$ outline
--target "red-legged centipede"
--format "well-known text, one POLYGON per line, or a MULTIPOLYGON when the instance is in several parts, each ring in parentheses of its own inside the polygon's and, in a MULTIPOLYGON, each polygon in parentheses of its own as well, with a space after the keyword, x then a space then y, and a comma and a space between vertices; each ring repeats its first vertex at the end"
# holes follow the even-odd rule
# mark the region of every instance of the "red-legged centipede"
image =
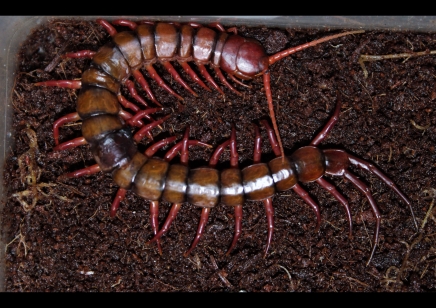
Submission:
MULTIPOLYGON (((111 24, 129 27, 132 31, 118 32, 107 20, 97 19, 98 23, 103 26, 112 37, 112 42, 104 46, 97 52, 86 50, 63 55, 70 58, 87 57, 92 58, 95 65, 118 81, 127 85, 132 96, 139 102, 147 106, 146 102, 138 95, 129 77, 133 76, 154 103, 161 106, 154 96, 148 83, 140 71, 143 66, 153 80, 179 100, 184 99, 168 86, 155 70, 153 64, 157 62, 164 66, 174 79, 193 95, 198 96, 172 66, 171 61, 177 61, 190 77, 207 91, 211 91, 190 66, 187 62, 194 62, 201 74, 213 88, 223 95, 225 94, 206 69, 206 65, 210 65, 222 83, 235 93, 241 95, 226 79, 222 71, 226 72, 228 77, 241 86, 248 86, 237 79, 249 80, 262 75, 271 120, 275 131, 282 156, 284 152, 275 117, 270 82, 269 66, 294 53, 340 37, 364 32, 364 30, 349 31, 328 36, 287 49, 268 56, 260 42, 251 38, 245 38, 236 34, 236 28, 225 29, 220 23, 213 23, 209 26, 218 29, 218 33, 212 29, 193 22, 181 25, 172 23, 136 22, 123 19, 114 20, 111 24)), ((40 85, 54 85, 77 89, 81 87, 80 81, 62 80, 37 83, 40 85)), ((139 109, 128 102, 119 92, 119 85, 112 84, 110 90, 117 94, 119 102, 125 107, 137 112, 139 109)), ((104 83, 98 73, 90 71, 82 76, 83 82, 104 83)))
MULTIPOLYGON (((193 24, 183 25, 179 29, 173 24, 163 23, 138 25, 124 20, 115 21, 116 24, 129 26, 134 32, 116 32, 108 22, 100 21, 113 37, 112 42, 100 48, 97 52, 85 51, 65 55, 69 57, 89 56, 93 59, 90 68, 83 73, 81 81, 59 81, 40 82, 35 85, 57 86, 81 89, 77 101, 77 112, 64 116, 54 123, 55 150, 61 150, 88 143, 98 164, 64 175, 72 178, 101 171, 111 173, 116 184, 120 187, 111 208, 111 217, 115 213, 127 190, 131 190, 140 196, 150 201, 150 219, 155 236, 150 242, 156 241, 161 252, 159 239, 174 219, 182 203, 186 202, 203 208, 196 236, 186 255, 196 246, 204 230, 210 210, 220 202, 235 208, 235 234, 228 253, 234 248, 241 232, 242 206, 245 201, 264 201, 268 224, 268 237, 264 255, 268 252, 273 233, 273 210, 271 198, 276 192, 292 189, 311 206, 317 217, 317 230, 321 221, 318 205, 298 183, 315 181, 330 192, 346 209, 351 236, 352 222, 347 200, 329 183, 322 178, 324 174, 344 176, 366 195, 376 219, 376 227, 369 262, 373 256, 378 240, 381 217, 377 206, 367 186, 346 169, 352 164, 376 174, 396 192, 411 209, 411 204, 392 181, 373 165, 341 150, 322 150, 317 147, 338 120, 340 105, 339 97, 334 115, 309 146, 300 148, 288 157, 284 157, 273 114, 268 65, 299 50, 345 35, 362 31, 353 31, 331 36, 289 49, 272 56, 267 56, 258 42, 229 34, 223 30, 217 33, 209 28, 193 24), (141 140, 154 127, 163 123, 167 117, 146 125, 142 122, 142 118, 153 120, 150 115, 160 108, 142 110, 125 100, 120 93, 120 84, 125 83, 136 100, 147 105, 136 93, 133 84, 128 78, 132 75, 149 95, 152 101, 157 102, 139 69, 143 66, 160 85, 179 98, 182 98, 168 87, 154 70, 152 64, 158 60, 185 88, 190 89, 169 63, 177 59, 195 81, 205 86, 185 62, 194 61, 203 75, 217 90, 221 91, 203 66, 208 63, 212 64, 218 76, 222 76, 220 69, 242 79, 249 79, 262 74, 274 130, 263 120, 272 148, 277 157, 266 164, 260 161, 260 134, 256 126, 256 142, 254 148, 254 164, 241 170, 238 166, 238 155, 236 149, 236 133, 233 128, 231 138, 216 149, 207 167, 193 169, 188 167, 188 147, 192 144, 206 145, 198 141, 188 139, 190 129, 186 130, 184 138, 171 149, 163 160, 152 156, 160 148, 176 139, 172 137, 159 141, 143 154, 138 151, 135 143, 141 140), (83 120, 82 127, 83 137, 59 144, 59 127, 64 123, 83 120), (160 199, 173 204, 170 214, 160 230, 158 230, 157 211, 160 199), (220 171, 214 168, 223 149, 230 145, 231 157, 231 168, 220 171), (125 123, 141 127, 133 137, 125 127, 125 123), (182 154, 179 164, 169 164, 179 150, 182 154), (135 116, 122 109, 119 104, 134 111, 135 116), (230 60, 224 63, 225 55, 229 55, 230 60), (251 55, 257 60, 253 66, 251 55), (241 66, 240 61, 250 65, 241 66)), ((231 89, 237 92, 225 79, 220 77, 221 81, 231 89)))

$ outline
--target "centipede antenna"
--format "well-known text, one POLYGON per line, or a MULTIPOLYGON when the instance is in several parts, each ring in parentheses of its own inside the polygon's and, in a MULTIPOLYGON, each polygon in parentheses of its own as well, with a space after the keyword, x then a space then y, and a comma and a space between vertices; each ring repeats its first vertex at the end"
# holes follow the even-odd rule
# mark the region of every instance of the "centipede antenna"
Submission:
POLYGON ((273 55, 269 56, 269 64, 271 65, 280 60, 292 54, 310 47, 312 47, 321 43, 335 39, 341 37, 354 34, 364 33, 366 31, 362 30, 356 30, 354 31, 350 31, 332 35, 321 38, 298 46, 292 47, 283 51, 281 51, 273 55))
POLYGON ((279 132, 275 115, 273 103, 271 90, 270 83, 270 75, 269 71, 268 71, 264 73, 263 77, 265 93, 267 98, 269 112, 270 116, 276 136, 280 150, 281 155, 283 159, 281 160, 284 161, 284 151, 281 139, 279 132))

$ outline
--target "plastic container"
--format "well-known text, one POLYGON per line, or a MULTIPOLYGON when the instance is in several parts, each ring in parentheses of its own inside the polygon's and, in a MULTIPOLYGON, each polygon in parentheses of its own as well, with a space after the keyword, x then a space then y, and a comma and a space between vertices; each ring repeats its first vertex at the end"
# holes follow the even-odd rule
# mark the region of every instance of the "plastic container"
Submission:
MULTIPOLYGON (((406 30, 420 32, 436 32, 435 16, 145 16, 137 17, 127 16, 126 19, 156 20, 185 22, 189 21, 201 23, 219 22, 224 25, 270 26, 269 27, 327 28, 397 30, 406 30)), ((40 17, 32 16, 0 16, 0 64, 0 112, 1 119, 0 126, 0 160, 1 164, 0 175, 2 183, 0 187, 0 214, 3 209, 6 197, 3 180, 3 167, 5 159, 13 145, 11 129, 12 112, 11 93, 15 76, 17 52, 21 44, 31 32, 32 29, 54 18, 66 18, 95 20, 98 16, 88 16, 84 17, 74 16, 44 16, 40 17)), ((5 291, 5 250, 8 240, 5 236, 5 226, 0 226, 0 292, 5 291)), ((105 16, 105 19, 123 18, 121 16, 105 16)))

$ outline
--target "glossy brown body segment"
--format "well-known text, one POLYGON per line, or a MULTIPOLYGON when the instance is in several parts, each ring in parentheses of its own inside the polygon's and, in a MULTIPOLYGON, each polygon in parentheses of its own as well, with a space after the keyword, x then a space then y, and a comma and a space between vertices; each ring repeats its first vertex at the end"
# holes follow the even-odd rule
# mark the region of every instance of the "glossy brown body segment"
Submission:
POLYGON ((322 152, 319 148, 312 146, 305 146, 295 151, 290 157, 292 161, 295 165, 295 169, 298 175, 298 180, 303 183, 308 182, 314 181, 324 175, 325 171, 325 160, 324 156, 322 152))
POLYGON ((120 117, 116 115, 106 114, 102 114, 100 115, 94 116, 90 118, 84 119, 82 123, 82 134, 85 139, 89 144, 95 141, 104 137, 107 133, 122 129, 124 125, 123 121, 120 117))
POLYGON ((116 95, 120 90, 120 83, 112 77, 101 70, 94 68, 88 68, 82 75, 81 80, 83 87, 88 85, 100 87, 104 88, 110 91, 116 95))
POLYGON ((164 187, 166 174, 169 167, 169 163, 163 159, 157 158, 149 158, 139 171, 134 180, 133 191, 138 195, 144 198, 149 200, 156 201, 160 200, 164 187))
POLYGON ((105 72, 114 78, 122 83, 124 83, 130 76, 131 71, 129 65, 123 55, 119 50, 113 43, 110 43, 101 47, 94 56, 92 61, 105 72))
POLYGON ((200 64, 205 64, 209 63, 209 61, 213 53, 216 42, 215 37, 216 39, 216 32, 211 29, 205 27, 201 27, 197 32, 194 38, 193 49, 193 57, 196 62, 200 64))
POLYGON ((275 192, 274 183, 267 164, 263 163, 259 163, 247 167, 242 169, 242 173, 244 192, 246 196, 247 200, 257 201, 266 199, 273 196, 275 192))
POLYGON ((166 178, 165 183, 165 188, 162 197, 163 200, 168 202, 175 203, 181 203, 185 202, 186 198, 187 182, 189 172, 189 168, 187 166, 179 164, 170 165, 166 178))
POLYGON ((325 157, 326 165, 326 173, 329 174, 338 176, 342 176, 343 175, 345 170, 350 166, 350 163, 348 159, 348 155, 341 150, 333 149, 329 149, 323 151, 325 157))
POLYGON ((224 45, 227 40, 227 39, 229 36, 229 34, 228 34, 224 32, 218 34, 218 38, 215 46, 214 57, 213 55, 212 63, 215 67, 219 67, 223 49, 224 45))
POLYGON ((243 204, 245 200, 244 195, 244 188, 242 184, 242 175, 240 169, 234 168, 229 169, 222 170, 220 175, 221 181, 221 186, 220 190, 221 202, 226 205, 231 206, 235 206, 243 204))
POLYGON ((137 152, 130 161, 122 167, 117 169, 112 173, 112 177, 115 183, 120 187, 126 189, 130 189, 137 173, 143 165, 147 162, 148 158, 147 156, 139 152, 137 152))
POLYGON ((200 207, 209 208, 215 207, 219 203, 220 191, 219 187, 220 181, 219 171, 213 168, 201 168, 191 169, 188 178, 187 200, 189 203, 200 207))
POLYGON ((90 87, 81 90, 78 96, 76 109, 81 119, 85 119, 92 116, 104 114, 117 115, 120 110, 120 105, 116 96, 111 92, 105 89, 96 87, 90 87))
POLYGON ((192 46, 194 34, 195 30, 189 25, 182 25, 180 29, 180 45, 178 55, 180 60, 187 61, 191 61, 192 59, 192 46))
POLYGON ((268 163, 271 173, 272 177, 274 181, 276 190, 279 191, 285 191, 291 188, 296 184, 298 180, 297 178, 297 174, 293 165, 286 156, 283 160, 281 156, 273 159, 268 163))
POLYGON ((141 45, 137 37, 134 32, 130 31, 124 31, 116 34, 113 38, 114 43, 115 43, 125 58, 129 65, 132 69, 136 69, 140 68, 143 63, 142 58, 141 45))
POLYGON ((179 34, 175 26, 171 24, 165 23, 157 23, 155 30, 155 40, 156 56, 161 60, 168 61, 174 59, 179 43, 179 34))
POLYGON ((150 64, 156 61, 156 51, 155 44, 154 27, 150 25, 142 24, 144 25, 139 25, 136 29, 136 33, 140 42, 143 55, 144 63, 146 65, 150 64))

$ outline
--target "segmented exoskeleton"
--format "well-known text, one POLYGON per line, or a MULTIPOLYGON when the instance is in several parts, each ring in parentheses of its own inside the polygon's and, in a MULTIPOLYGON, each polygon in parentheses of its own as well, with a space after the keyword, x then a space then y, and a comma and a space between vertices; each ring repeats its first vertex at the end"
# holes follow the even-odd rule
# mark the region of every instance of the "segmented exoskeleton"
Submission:
MULTIPOLYGON (((352 220, 347 200, 328 182, 322 177, 326 174, 346 177, 367 197, 376 220, 376 228, 369 262, 373 255, 378 241, 381 215, 368 187, 348 170, 350 163, 372 172, 390 186, 412 210, 410 201, 406 198, 392 181, 373 165, 342 150, 333 149, 321 150, 318 146, 339 119, 340 105, 339 93, 334 115, 309 145, 298 149, 291 155, 285 158, 278 136, 265 120, 261 122, 268 131, 269 140, 276 157, 267 163, 263 163, 260 158, 261 148, 259 129, 256 125, 253 164, 242 169, 238 168, 238 154, 236 150, 236 132, 233 127, 230 139, 217 147, 207 166, 193 169, 189 167, 188 149, 190 145, 209 146, 201 142, 189 139, 189 127, 182 139, 163 158, 153 157, 157 150, 174 141, 177 137, 169 137, 154 144, 144 153, 139 152, 136 143, 149 134, 151 129, 163 123, 170 115, 154 121, 150 115, 164 108, 141 109, 125 100, 120 93, 120 84, 126 84, 134 98, 147 105, 137 94, 129 77, 133 75, 147 92, 152 100, 157 103, 139 69, 144 66, 151 76, 170 92, 177 96, 155 73, 152 65, 157 61, 161 62, 180 83, 184 84, 169 62, 177 59, 195 81, 201 84, 199 79, 185 62, 194 61, 208 81, 215 84, 203 66, 208 63, 212 64, 219 77, 221 69, 242 79, 248 79, 263 73, 268 102, 272 103, 267 66, 287 55, 321 42, 354 32, 343 33, 293 48, 269 57, 264 52, 260 44, 256 41, 229 34, 224 31, 217 33, 211 29, 193 24, 177 27, 169 23, 145 24, 139 25, 122 20, 115 23, 130 26, 134 31, 117 33, 106 21, 100 21, 113 37, 113 41, 103 46, 96 52, 85 51, 66 55, 70 57, 89 56, 93 59, 90 66, 83 74, 81 81, 59 81, 40 82, 35 85, 60 86, 80 89, 77 101, 77 112, 64 116, 54 123, 55 150, 62 150, 88 143, 97 164, 65 175, 67 177, 77 177, 101 171, 111 173, 115 183, 120 187, 111 207, 110 215, 114 216, 126 192, 130 190, 150 202, 150 218, 155 237, 148 242, 156 241, 161 252, 159 239, 166 232, 184 202, 203 208, 196 236, 186 255, 194 249, 201 237, 210 212, 218 203, 235 207, 235 234, 228 253, 234 248, 241 232, 242 206, 247 201, 263 201, 268 221, 268 235, 265 256, 271 243, 274 228, 272 198, 275 193, 292 189, 311 206, 317 217, 316 231, 320 227, 321 218, 318 205, 299 184, 315 181, 330 192, 344 207, 349 223, 349 236, 352 232, 352 220), (59 127, 65 123, 82 120, 82 137, 59 144, 59 127), (161 200, 172 203, 172 208, 166 221, 159 231, 158 222, 158 205, 161 200), (223 149, 229 145, 231 155, 230 168, 221 171, 215 168, 223 149), (170 164, 172 158, 181 151, 180 164, 170 164), (133 136, 126 124, 141 127, 133 136), (141 118, 152 120, 150 124, 145 125, 141 118), (134 115, 127 112, 122 107, 134 110, 134 115)), ((235 91, 222 77, 222 81, 235 91)))
MULTIPOLYGON (((363 33, 364 30, 350 31, 328 36, 284 50, 273 55, 268 56, 259 41, 237 35, 235 28, 231 28, 226 31, 220 23, 214 23, 209 26, 219 30, 219 32, 196 23, 183 24, 144 22, 137 23, 122 19, 114 20, 111 24, 129 27, 132 31, 117 32, 115 28, 106 20, 98 19, 97 22, 104 27, 113 38, 112 42, 100 48, 98 52, 87 50, 66 54, 66 58, 89 57, 93 59, 93 63, 118 81, 127 85, 133 97, 141 103, 147 106, 146 102, 137 94, 133 84, 129 79, 130 75, 134 77, 155 104, 162 106, 155 98, 148 83, 141 73, 139 68, 145 68, 149 74, 158 84, 180 100, 184 99, 169 87, 154 69, 153 64, 160 63, 165 67, 175 80, 193 95, 197 95, 181 77, 172 65, 170 61, 177 61, 190 77, 205 89, 211 91, 187 63, 192 62, 197 66, 201 74, 213 88, 223 95, 224 93, 208 72, 205 66, 209 64, 214 70, 220 81, 237 94, 242 95, 226 79, 222 72, 226 72, 229 78, 240 85, 247 86, 237 79, 246 80, 263 75, 264 88, 267 99, 270 116, 278 141, 281 154, 285 155, 283 149, 275 117, 270 82, 269 66, 282 59, 298 51, 347 35, 363 33)), ((73 88, 80 88, 80 81, 64 81, 41 82, 40 85, 55 85, 73 88)), ((122 106, 132 108, 137 113, 137 108, 131 106, 127 100, 119 94, 119 88, 115 86, 109 89, 118 94, 118 98, 122 106)), ((96 72, 89 72, 81 78, 91 78, 93 82, 102 77, 96 72)))

